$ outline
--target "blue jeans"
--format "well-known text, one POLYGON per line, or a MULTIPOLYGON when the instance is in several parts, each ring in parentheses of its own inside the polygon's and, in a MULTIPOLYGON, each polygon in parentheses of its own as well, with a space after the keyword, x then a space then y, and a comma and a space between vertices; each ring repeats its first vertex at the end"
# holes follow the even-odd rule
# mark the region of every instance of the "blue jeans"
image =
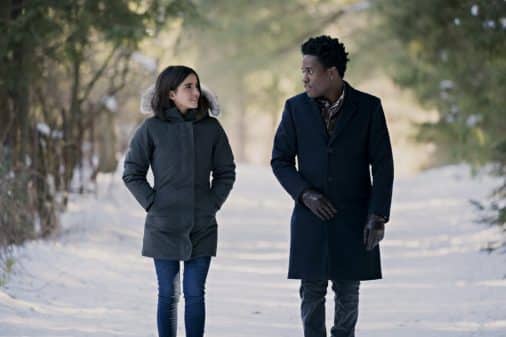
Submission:
MULTIPOLYGON (((205 319, 205 283, 209 268, 211 257, 209 256, 195 258, 184 262, 183 289, 185 301, 185 321, 186 337, 202 337, 204 333, 205 319)), ((177 331, 177 305, 179 301, 180 291, 180 279, 179 275, 180 265, 180 261, 176 260, 156 259, 155 257, 154 262, 158 280, 158 293, 157 324, 159 337, 176 337, 177 331)))
MULTIPOLYGON (((355 337, 355 328, 358 318, 359 291, 360 281, 350 281, 334 280, 332 283, 332 288, 335 294, 335 304, 334 323, 330 333, 332 337, 355 337)), ((327 291, 328 281, 312 281, 302 280, 300 288, 301 306, 301 312, 304 334, 305 337, 326 337, 325 314, 325 298, 327 291)))

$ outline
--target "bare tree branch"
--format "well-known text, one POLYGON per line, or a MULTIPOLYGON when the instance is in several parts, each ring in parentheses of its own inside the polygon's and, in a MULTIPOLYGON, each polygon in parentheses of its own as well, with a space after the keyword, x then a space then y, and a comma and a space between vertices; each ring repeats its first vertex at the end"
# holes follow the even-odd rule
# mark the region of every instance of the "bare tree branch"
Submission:
POLYGON ((83 95, 78 100, 79 104, 86 100, 97 82, 100 79, 107 68, 114 55, 119 48, 119 44, 116 44, 111 50, 111 51, 93 77, 88 83, 85 87, 83 95))

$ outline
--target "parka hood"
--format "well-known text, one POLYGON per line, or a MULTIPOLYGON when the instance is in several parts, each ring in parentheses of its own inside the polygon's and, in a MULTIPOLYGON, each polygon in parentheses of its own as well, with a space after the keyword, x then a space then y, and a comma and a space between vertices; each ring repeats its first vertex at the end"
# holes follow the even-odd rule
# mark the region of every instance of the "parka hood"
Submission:
MULTIPOLYGON (((213 117, 216 117, 220 115, 220 108, 217 97, 208 87, 201 83, 201 94, 208 100, 210 107, 208 114, 213 117)), ((151 102, 154 92, 155 88, 155 84, 150 85, 141 95, 140 105, 140 109, 141 113, 146 114, 152 114, 153 112, 151 106, 151 102)))

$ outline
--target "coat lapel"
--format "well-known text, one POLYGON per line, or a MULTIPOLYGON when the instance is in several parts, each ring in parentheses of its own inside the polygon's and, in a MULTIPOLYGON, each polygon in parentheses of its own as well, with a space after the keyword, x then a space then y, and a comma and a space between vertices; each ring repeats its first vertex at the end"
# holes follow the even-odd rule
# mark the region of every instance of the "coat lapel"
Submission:
POLYGON ((333 131, 330 137, 329 144, 332 144, 339 135, 344 129, 346 125, 350 120, 353 116, 357 108, 357 107, 354 101, 354 89, 346 82, 346 91, 343 105, 339 114, 337 118, 335 126, 333 131))
POLYGON ((315 100, 306 95, 306 107, 308 112, 308 116, 311 123, 313 129, 316 129, 318 134, 323 138, 326 143, 328 142, 328 137, 324 123, 318 105, 315 100))

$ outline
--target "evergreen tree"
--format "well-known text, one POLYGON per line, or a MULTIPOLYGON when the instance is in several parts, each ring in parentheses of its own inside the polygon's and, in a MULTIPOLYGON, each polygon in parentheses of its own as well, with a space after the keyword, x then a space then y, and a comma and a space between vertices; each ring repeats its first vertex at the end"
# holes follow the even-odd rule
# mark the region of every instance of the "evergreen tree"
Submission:
MULTIPOLYGON (((436 143, 438 149, 434 159, 435 164, 466 161, 476 167, 492 162, 497 175, 504 178, 506 174, 506 124, 504 91, 506 87, 506 3, 502 0, 479 0, 475 1, 451 0, 406 1, 400 0, 381 0, 376 3, 376 8, 381 18, 381 23, 376 29, 382 33, 385 41, 391 48, 388 54, 391 73, 400 86, 412 89, 424 106, 438 109, 439 120, 419 125, 418 140, 436 143)), ((494 206, 499 213, 494 221, 502 225, 506 222, 506 185, 504 182, 494 193, 494 206)))

